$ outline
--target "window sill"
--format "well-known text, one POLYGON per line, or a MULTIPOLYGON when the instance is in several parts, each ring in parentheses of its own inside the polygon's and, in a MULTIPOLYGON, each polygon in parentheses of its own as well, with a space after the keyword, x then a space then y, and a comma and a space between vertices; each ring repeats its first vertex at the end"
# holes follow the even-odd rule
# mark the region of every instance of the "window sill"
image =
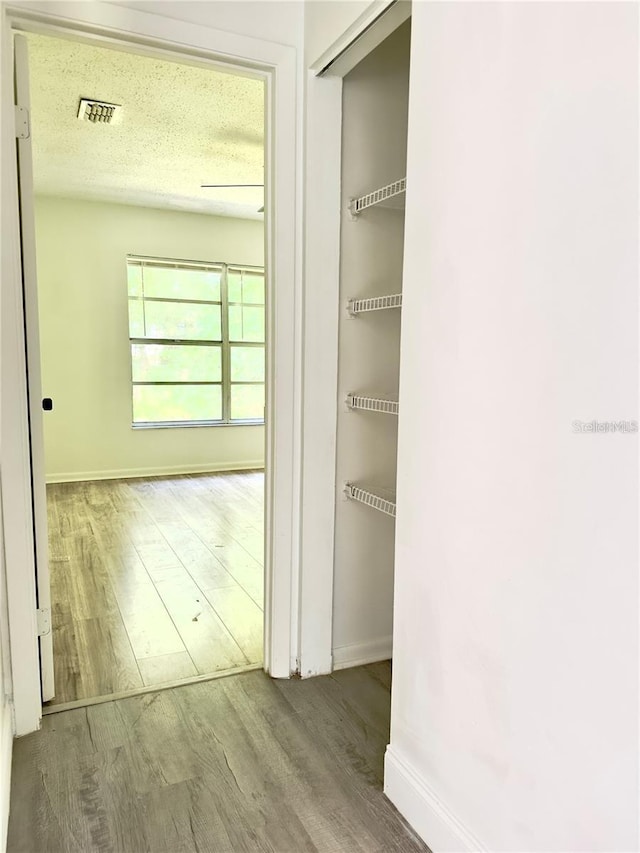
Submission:
POLYGON ((256 426, 265 426, 265 420, 238 420, 231 422, 214 421, 156 422, 150 422, 132 423, 131 427, 135 430, 158 429, 167 429, 186 428, 203 427, 207 428, 214 427, 233 427, 256 426))

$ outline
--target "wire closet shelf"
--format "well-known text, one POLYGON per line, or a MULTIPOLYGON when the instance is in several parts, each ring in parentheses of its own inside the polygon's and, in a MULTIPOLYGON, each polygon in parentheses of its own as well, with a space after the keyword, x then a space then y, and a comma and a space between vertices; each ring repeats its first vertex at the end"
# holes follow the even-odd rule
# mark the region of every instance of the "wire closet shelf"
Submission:
POLYGON ((349 203, 349 210, 352 216, 355 217, 366 209, 389 200, 405 192, 406 190, 406 177, 356 198, 352 198, 349 203))
POLYGON ((396 508, 395 495, 391 490, 381 489, 372 490, 356 484, 347 482, 344 486, 344 493, 347 498, 361 503, 394 518, 396 517, 396 508))
POLYGON ((346 399, 346 403, 349 410, 359 410, 397 415, 399 414, 399 405, 398 401, 389 400, 381 398, 352 394, 347 394, 346 399))
POLYGON ((354 298, 348 300, 347 306, 347 310, 350 316, 354 317, 360 314, 368 312, 384 310, 402 307, 402 293, 382 296, 362 298, 358 299, 354 298))

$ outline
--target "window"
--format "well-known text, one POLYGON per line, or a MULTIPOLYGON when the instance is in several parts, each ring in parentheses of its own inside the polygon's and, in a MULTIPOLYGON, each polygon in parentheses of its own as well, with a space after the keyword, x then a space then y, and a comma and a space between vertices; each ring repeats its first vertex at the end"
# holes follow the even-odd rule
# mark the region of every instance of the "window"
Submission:
POLYGON ((265 278, 263 269, 237 266, 144 258, 129 256, 127 260, 129 323, 132 369, 133 426, 237 424, 264 422, 265 380, 265 278))

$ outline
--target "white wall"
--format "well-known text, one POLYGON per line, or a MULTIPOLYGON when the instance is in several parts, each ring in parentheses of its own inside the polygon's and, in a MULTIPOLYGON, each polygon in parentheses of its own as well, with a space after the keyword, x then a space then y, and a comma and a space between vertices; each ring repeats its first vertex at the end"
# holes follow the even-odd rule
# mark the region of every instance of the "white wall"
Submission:
POLYGON ((125 9, 133 9, 234 33, 271 41, 296 47, 301 44, 303 23, 304 7, 302 0, 295 2, 287 0, 221 0, 210 1, 195 0, 126 0, 110 4, 125 9))
POLYGON ((361 22, 365 19, 372 19, 389 5, 389 0, 305 0, 304 7, 305 53, 307 67, 317 63, 324 54, 330 53, 335 43, 348 44, 351 39, 350 32, 354 35, 361 31, 361 22))
MULTIPOLYGON (((337 448, 336 478, 339 487, 346 481, 395 488, 397 421, 396 416, 346 411, 342 400, 348 392, 398 399, 400 330, 400 311, 389 311, 348 319, 344 306, 349 298, 397 293, 402 289, 403 211, 376 207, 353 220, 347 212, 349 199, 403 177, 406 169, 406 139, 409 66, 410 26, 407 22, 345 77, 343 85, 342 204, 339 338, 337 448)), ((336 503, 333 635, 334 662, 338 665, 391 656, 393 585, 394 521, 357 503, 338 499, 336 503)))
POLYGON ((40 196, 35 203, 39 302, 44 395, 54 398, 54 411, 44 414, 46 473, 49 481, 203 470, 223 470, 264 464, 264 427, 250 426, 132 430, 131 425, 131 383, 125 255, 134 254, 259 265, 263 263, 263 227, 262 222, 121 205, 40 196))
POLYGON ((484 848, 505 851, 629 851, 638 849, 638 658, 637 437, 632 434, 574 434, 571 421, 637 419, 638 284, 638 6, 612 3, 416 3, 413 18, 399 439, 394 656, 391 738, 385 789, 434 850, 484 848))

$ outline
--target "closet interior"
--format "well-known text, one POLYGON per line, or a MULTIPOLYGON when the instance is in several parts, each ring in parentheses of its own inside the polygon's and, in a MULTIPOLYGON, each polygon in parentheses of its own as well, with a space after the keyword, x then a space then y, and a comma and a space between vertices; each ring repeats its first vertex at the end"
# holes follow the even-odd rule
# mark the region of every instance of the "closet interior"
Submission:
POLYGON ((337 455, 336 466, 338 497, 336 503, 333 647, 335 667, 391 656, 397 432, 400 403, 398 395, 402 297, 402 278, 410 41, 410 20, 402 24, 343 78, 342 191, 338 381, 337 455))

